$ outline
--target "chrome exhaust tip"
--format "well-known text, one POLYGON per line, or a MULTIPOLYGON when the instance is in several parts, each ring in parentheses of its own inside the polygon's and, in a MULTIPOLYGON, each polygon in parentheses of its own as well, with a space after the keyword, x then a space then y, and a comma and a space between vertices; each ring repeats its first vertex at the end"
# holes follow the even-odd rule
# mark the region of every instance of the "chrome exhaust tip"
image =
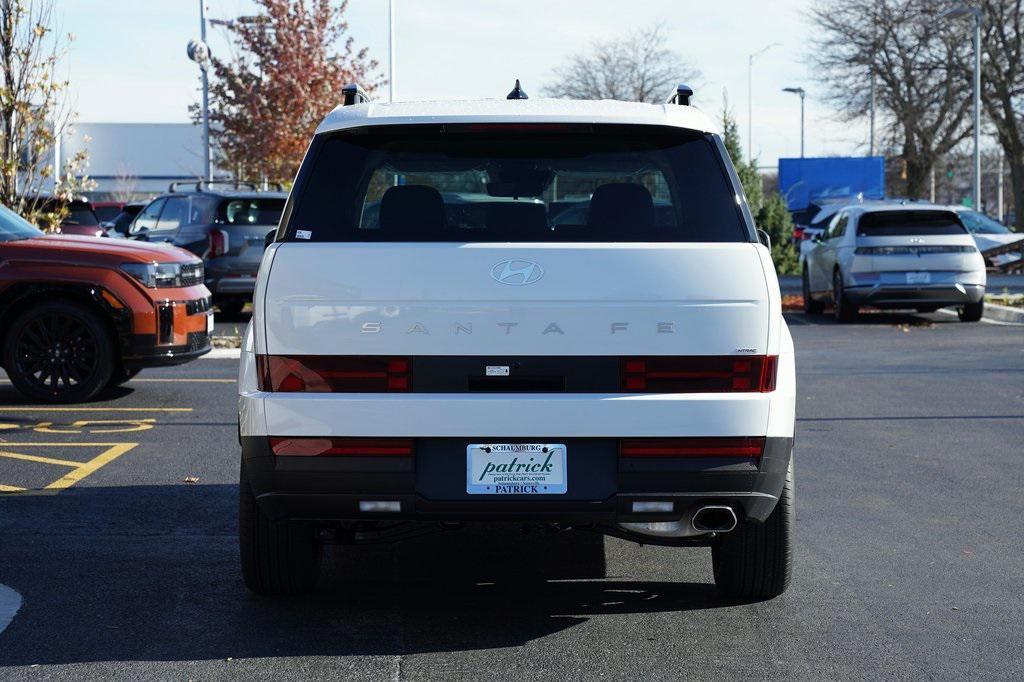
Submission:
POLYGON ((722 505, 710 505, 699 508, 693 515, 690 524, 694 530, 701 533, 724 533, 732 531, 737 525, 738 521, 734 510, 730 506, 722 505))

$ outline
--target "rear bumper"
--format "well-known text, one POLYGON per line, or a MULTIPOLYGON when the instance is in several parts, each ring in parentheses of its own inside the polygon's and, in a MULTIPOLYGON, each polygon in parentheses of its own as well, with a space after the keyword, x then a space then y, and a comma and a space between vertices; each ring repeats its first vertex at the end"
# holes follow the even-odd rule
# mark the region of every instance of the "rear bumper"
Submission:
POLYGON ((946 283, 938 285, 904 286, 878 285, 870 286, 851 286, 844 289, 847 298, 855 304, 882 307, 912 306, 916 305, 943 306, 962 305, 968 303, 976 303, 984 299, 985 285, 967 284, 959 284, 951 285, 946 283))
POLYGON ((350 458, 274 457, 265 436, 246 436, 241 438, 243 466, 261 508, 270 518, 340 522, 402 520, 435 521, 501 521, 583 523, 614 523, 687 519, 697 507, 709 504, 730 504, 744 517, 762 521, 772 512, 781 492, 792 453, 793 438, 768 437, 764 455, 758 459, 679 458, 619 459, 617 438, 563 438, 568 450, 567 493, 559 496, 470 495, 465 492, 465 447, 473 438, 416 438, 414 458, 350 458), (360 512, 360 501, 398 501, 401 512, 360 512), (634 501, 672 502, 672 512, 637 513, 632 510, 634 501))

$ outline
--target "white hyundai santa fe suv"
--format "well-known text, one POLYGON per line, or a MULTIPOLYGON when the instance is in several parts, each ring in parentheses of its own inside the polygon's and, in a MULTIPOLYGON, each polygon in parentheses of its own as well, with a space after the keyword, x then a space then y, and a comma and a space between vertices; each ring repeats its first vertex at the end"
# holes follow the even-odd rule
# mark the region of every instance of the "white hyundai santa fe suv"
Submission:
POLYGON ((247 587, 260 594, 297 593, 315 586, 323 543, 381 542, 421 530, 493 521, 596 531, 645 544, 712 547, 715 583, 730 598, 761 599, 782 594, 790 581, 793 545, 794 355, 770 252, 759 239, 733 166, 710 119, 689 105, 690 91, 681 85, 671 103, 659 106, 640 103, 513 99, 470 102, 369 103, 354 87, 317 129, 258 274, 252 321, 244 338, 239 385, 241 563, 247 587))
POLYGON ((852 206, 839 210, 805 259, 802 278, 805 313, 820 314, 826 302, 832 302, 836 319, 845 323, 856 319, 862 304, 884 309, 913 308, 920 312, 932 312, 942 307, 956 306, 961 321, 977 322, 983 314, 986 279, 985 263, 972 237, 955 211, 939 206, 915 204, 877 204, 852 206))

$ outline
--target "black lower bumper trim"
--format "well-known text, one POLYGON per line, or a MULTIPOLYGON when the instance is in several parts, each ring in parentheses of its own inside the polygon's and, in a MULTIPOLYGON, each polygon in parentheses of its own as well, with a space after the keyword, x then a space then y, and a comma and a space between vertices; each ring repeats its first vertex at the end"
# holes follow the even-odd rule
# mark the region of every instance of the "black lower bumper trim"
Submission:
POLYGON ((479 439, 416 439, 415 458, 352 458, 276 457, 271 454, 267 438, 246 436, 241 438, 244 473, 264 512, 273 518, 322 521, 503 521, 582 523, 614 523, 681 519, 705 504, 730 504, 747 518, 762 521, 772 512, 781 492, 792 453, 793 438, 767 438, 764 455, 758 460, 724 461, 720 459, 662 458, 655 460, 618 460, 617 439, 564 439, 569 452, 568 468, 569 493, 565 496, 481 496, 465 494, 465 444, 479 439), (672 512, 633 513, 634 501, 672 502, 672 512), (360 502, 399 502, 399 512, 361 512, 360 502))

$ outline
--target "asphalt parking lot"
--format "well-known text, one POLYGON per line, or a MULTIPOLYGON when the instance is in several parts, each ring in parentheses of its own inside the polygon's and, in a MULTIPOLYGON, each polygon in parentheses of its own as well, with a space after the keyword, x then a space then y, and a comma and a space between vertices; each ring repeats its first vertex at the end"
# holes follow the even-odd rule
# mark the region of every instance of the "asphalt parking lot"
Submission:
POLYGON ((233 360, 201 360, 176 369, 147 370, 108 400, 60 409, 27 406, 7 383, 0 383, 0 487, 0 549, 0 582, 22 595, 21 609, 0 636, 0 676, 8 679, 124 677, 158 679, 258 676, 270 678, 532 678, 939 677, 1019 677, 1023 675, 1024 551, 1024 327, 958 323, 951 315, 870 315, 851 327, 790 314, 798 356, 797 499, 799 540, 794 581, 788 593, 772 601, 749 604, 722 601, 714 592, 708 550, 643 547, 586 533, 524 534, 500 526, 454 531, 389 546, 331 548, 320 591, 302 599, 256 599, 246 592, 238 572, 236 529, 237 454, 233 360))

